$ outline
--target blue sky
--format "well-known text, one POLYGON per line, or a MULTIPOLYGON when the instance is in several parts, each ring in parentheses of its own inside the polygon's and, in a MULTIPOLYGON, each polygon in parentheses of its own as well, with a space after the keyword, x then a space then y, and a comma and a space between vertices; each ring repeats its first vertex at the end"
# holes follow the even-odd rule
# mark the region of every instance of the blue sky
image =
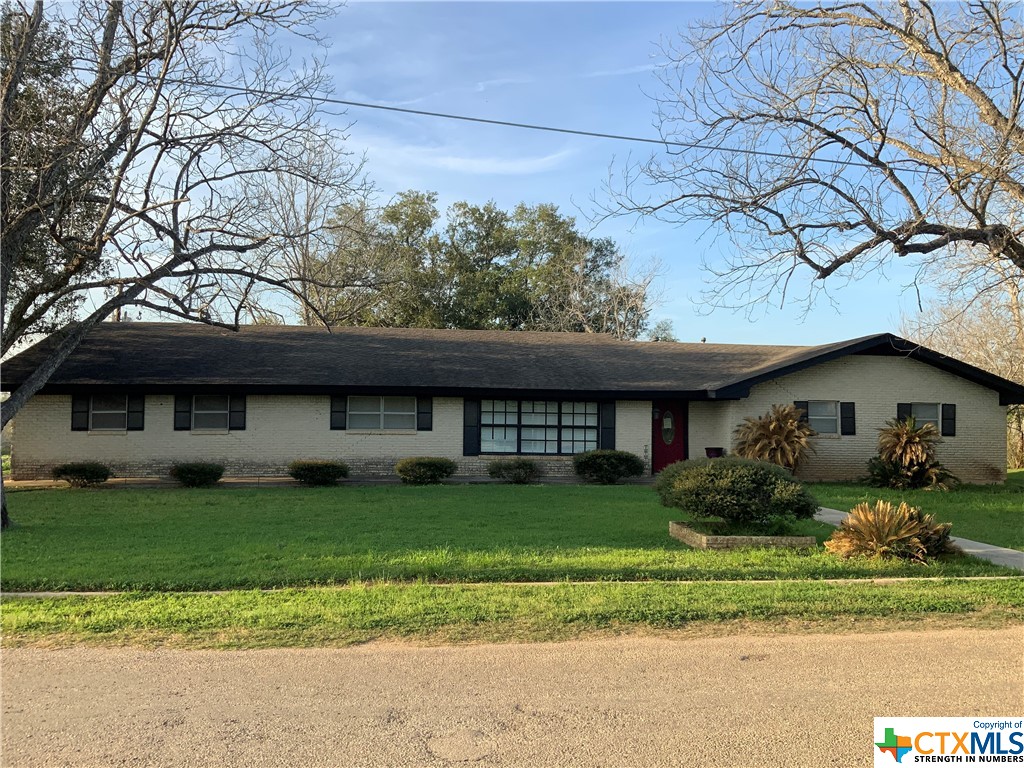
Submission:
MULTIPOLYGON (((659 90, 653 69, 662 61, 658 41, 672 38, 693 19, 715 14, 715 5, 702 3, 476 2, 444 3, 354 2, 321 28, 331 46, 327 63, 339 98, 426 110, 611 133, 656 137, 651 95, 659 90)), ((624 161, 648 157, 651 145, 537 132, 354 108, 348 111, 350 150, 367 153, 369 174, 384 200, 405 189, 435 190, 442 206, 460 200, 511 207, 518 203, 553 203, 588 228, 593 198, 601 199, 609 170, 621 170, 624 161)), ((679 227, 648 220, 615 219, 598 222, 593 234, 614 238, 628 257, 640 264, 656 258, 664 269, 654 319, 670 318, 680 339, 736 343, 819 343, 896 329, 902 311, 914 311, 917 295, 904 289, 913 273, 897 269, 884 276, 870 274, 853 284, 832 283, 829 297, 821 297, 809 313, 801 305, 757 307, 754 314, 708 309, 699 299, 708 276, 701 268, 702 259, 713 263, 730 243, 716 232, 697 225, 679 227)))

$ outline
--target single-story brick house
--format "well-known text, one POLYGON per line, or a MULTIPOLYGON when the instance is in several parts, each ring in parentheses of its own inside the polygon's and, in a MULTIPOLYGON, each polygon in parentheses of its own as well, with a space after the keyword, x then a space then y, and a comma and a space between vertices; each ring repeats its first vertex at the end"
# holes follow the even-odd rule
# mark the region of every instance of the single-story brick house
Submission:
MULTIPOLYGON (((876 452, 877 427, 904 413, 935 422, 944 435, 940 459, 965 481, 995 483, 1006 478, 1006 405, 1024 402, 1024 387, 886 333, 822 346, 782 346, 628 342, 591 334, 403 329, 252 326, 233 332, 196 323, 105 323, 98 326, 15 418, 12 478, 45 478, 54 464, 98 459, 123 476, 165 475, 173 461, 217 460, 233 475, 283 474, 288 463, 299 458, 341 458, 358 474, 391 474, 396 460, 417 454, 454 458, 462 474, 483 474, 491 458, 516 454, 536 457, 546 475, 571 474, 571 454, 600 447, 623 449, 641 456, 652 473, 685 457, 704 456, 707 448, 730 448, 734 429, 744 416, 762 414, 774 403, 795 402, 809 413, 816 451, 800 474, 809 479, 849 479, 864 474, 866 460, 876 452)), ((3 367, 3 390, 11 391, 29 374, 48 341, 12 357, 3 367)))

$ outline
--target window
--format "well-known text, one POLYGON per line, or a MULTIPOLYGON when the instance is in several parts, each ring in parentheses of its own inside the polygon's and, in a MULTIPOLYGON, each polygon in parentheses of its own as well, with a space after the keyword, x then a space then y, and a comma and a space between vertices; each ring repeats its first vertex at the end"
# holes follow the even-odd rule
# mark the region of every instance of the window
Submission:
POLYGON ((90 398, 89 429, 93 431, 126 431, 128 424, 128 397, 123 395, 95 395, 90 398))
POLYGON ((197 395, 193 397, 192 420, 192 430, 199 431, 209 430, 214 431, 229 431, 229 420, 230 400, 228 395, 197 395))
POLYGON ((518 401, 492 400, 482 400, 481 405, 481 451, 487 453, 516 453, 518 449, 518 401))
POLYGON ((911 414, 914 418, 917 426, 921 426, 926 423, 930 423, 938 429, 940 425, 939 420, 939 415, 940 407, 938 403, 911 403, 911 414))
POLYGON ((239 394, 218 395, 214 394, 193 395, 189 394, 175 395, 173 429, 177 431, 189 431, 200 434, 221 434, 231 431, 244 431, 246 427, 246 396, 239 394))
POLYGON ((415 430, 417 425, 417 397, 387 396, 365 396, 361 395, 348 397, 347 428, 351 430, 415 430))
POLYGON ((594 402, 522 401, 511 400, 482 400, 481 405, 480 425, 481 435, 480 452, 485 453, 570 454, 596 449, 598 445, 598 404, 594 402))
POLYGON ((819 435, 839 435, 839 405, 837 401, 808 401, 808 418, 809 424, 819 435))

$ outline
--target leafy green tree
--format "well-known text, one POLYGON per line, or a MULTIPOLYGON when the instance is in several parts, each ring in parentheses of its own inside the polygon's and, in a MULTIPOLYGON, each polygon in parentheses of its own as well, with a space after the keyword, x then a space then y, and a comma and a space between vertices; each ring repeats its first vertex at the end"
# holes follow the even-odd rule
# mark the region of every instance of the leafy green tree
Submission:
MULTIPOLYGON (((649 313, 649 287, 656 273, 628 274, 623 257, 611 240, 589 238, 578 230, 574 219, 561 215, 555 205, 518 205, 511 213, 489 202, 481 206, 458 201, 441 217, 435 193, 407 191, 364 223, 365 240, 353 249, 339 248, 329 259, 365 261, 373 254, 385 254, 393 272, 386 284, 373 289, 374 301, 358 296, 366 304, 352 322, 364 325, 410 327, 607 332, 623 338, 636 338, 645 330, 649 313)), ((334 293, 331 299, 339 306, 336 317, 348 316, 354 296, 334 293)))

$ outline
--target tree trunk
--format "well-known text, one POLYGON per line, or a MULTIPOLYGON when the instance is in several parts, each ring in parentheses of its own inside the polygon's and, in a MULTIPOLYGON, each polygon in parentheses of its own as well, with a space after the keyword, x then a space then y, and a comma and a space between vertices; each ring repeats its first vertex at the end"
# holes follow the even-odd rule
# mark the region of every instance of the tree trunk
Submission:
POLYGON ((6 500, 6 495, 4 487, 4 479, 1 471, 0 473, 0 530, 8 528, 10 524, 10 520, 6 500))

